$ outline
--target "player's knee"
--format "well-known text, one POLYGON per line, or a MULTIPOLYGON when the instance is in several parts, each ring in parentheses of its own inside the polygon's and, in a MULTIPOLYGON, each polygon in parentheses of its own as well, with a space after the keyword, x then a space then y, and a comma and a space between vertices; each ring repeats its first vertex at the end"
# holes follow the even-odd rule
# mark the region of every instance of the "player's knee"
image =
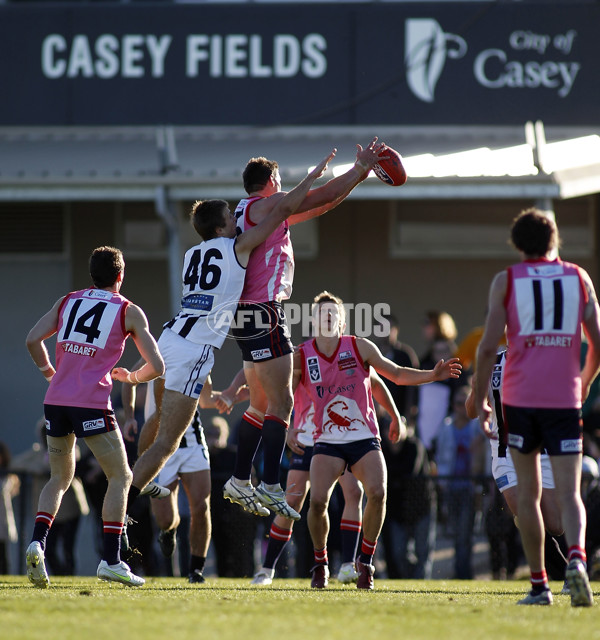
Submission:
POLYGON ((371 503, 384 504, 386 500, 386 490, 384 486, 378 486, 378 487, 371 488, 367 494, 367 498, 371 503))
POLYGON ((316 515, 320 515, 324 514, 327 510, 328 505, 327 500, 312 496, 310 503, 310 510, 316 515))
POLYGON ((133 472, 128 466, 124 467, 124 468, 122 472, 123 481, 128 490, 133 480, 133 472))
POLYGON ((163 437, 158 439, 154 442, 153 446, 156 452, 162 460, 166 460, 172 455, 174 454, 178 447, 178 442, 174 442, 170 439, 169 439, 163 437))
POLYGON ((274 397, 269 399, 269 405, 267 411, 268 413, 273 414, 289 423, 289 421, 293 407, 293 396, 290 390, 286 388, 274 397))
POLYGON ((190 504, 190 514, 192 518, 203 518, 209 512, 210 508, 210 501, 209 497, 201 498, 194 500, 193 504, 190 504))
POLYGON ((63 493, 67 491, 72 481, 73 475, 69 473, 60 473, 52 476, 50 482, 50 483, 54 485, 57 490, 63 493))

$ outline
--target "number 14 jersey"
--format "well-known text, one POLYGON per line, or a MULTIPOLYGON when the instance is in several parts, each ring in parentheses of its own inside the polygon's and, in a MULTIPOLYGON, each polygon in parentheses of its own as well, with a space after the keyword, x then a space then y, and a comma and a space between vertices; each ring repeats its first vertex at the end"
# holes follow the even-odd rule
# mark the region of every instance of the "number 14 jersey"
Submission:
POLYGON ((45 404, 100 409, 112 409, 110 398, 112 387, 110 372, 121 357, 128 334, 125 328, 125 314, 129 301, 118 293, 97 289, 87 289, 70 293, 63 299, 58 314, 56 353, 56 373, 51 382, 45 397, 45 404))
POLYGON ((183 266, 183 286, 181 309, 175 317, 164 326, 193 343, 211 345, 217 348, 221 347, 229 330, 243 289, 246 269, 239 264, 235 250, 236 238, 218 237, 201 243, 189 249, 185 254, 183 266))
POLYGON ((509 347, 504 373, 503 386, 503 402, 510 406, 536 408, 579 408, 581 404, 580 349, 583 313, 588 297, 578 265, 557 260, 541 260, 527 261, 509 267, 505 304, 507 319, 507 335, 509 347))

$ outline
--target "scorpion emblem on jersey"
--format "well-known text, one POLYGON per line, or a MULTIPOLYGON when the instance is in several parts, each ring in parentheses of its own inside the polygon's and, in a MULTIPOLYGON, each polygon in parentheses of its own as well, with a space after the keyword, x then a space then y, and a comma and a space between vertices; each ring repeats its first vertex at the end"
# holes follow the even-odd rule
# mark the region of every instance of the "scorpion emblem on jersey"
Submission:
POLYGON ((331 403, 326 409, 326 411, 328 418, 323 425, 323 431, 331 431, 334 427, 341 431, 355 431, 359 429, 351 425, 357 422, 364 425, 364 421, 359 418, 350 418, 343 413, 348 411, 349 406, 344 400, 339 400, 331 403))

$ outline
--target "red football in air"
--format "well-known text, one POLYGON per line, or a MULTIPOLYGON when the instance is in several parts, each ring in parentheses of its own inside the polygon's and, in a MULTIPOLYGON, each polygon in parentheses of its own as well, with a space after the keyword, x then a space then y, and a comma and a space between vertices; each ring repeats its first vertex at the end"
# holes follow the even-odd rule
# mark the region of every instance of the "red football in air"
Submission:
POLYGON ((404 185, 407 179, 407 175, 402 163, 402 158, 400 154, 390 147, 386 146, 384 150, 385 155, 389 156, 388 158, 380 161, 373 166, 373 171, 378 178, 385 183, 391 186, 399 186, 404 185))

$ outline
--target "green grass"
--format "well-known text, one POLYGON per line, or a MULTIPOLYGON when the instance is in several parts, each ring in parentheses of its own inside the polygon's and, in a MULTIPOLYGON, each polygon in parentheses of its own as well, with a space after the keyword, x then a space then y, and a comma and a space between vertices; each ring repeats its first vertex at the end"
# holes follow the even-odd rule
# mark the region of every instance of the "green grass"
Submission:
MULTIPOLYGON (((150 578, 144 587, 136 589, 101 582, 89 577, 53 578, 50 589, 40 590, 32 587, 24 576, 0 576, 0 637, 4 640, 77 640, 116 639, 213 640, 356 640, 398 638, 404 640, 424 639, 447 640, 507 639, 514 640, 531 639, 590 640, 600 637, 600 623, 597 609, 570 608, 570 597, 556 595, 553 607, 519 607, 514 604, 527 590, 528 582, 462 581, 402 581, 376 580, 376 591, 366 593, 334 583, 326 590, 310 590, 309 580, 276 580, 270 588, 251 587, 248 580, 209 578, 204 585, 191 585, 179 578, 150 578)), ((559 593, 561 584, 552 582, 553 593, 559 593)))

